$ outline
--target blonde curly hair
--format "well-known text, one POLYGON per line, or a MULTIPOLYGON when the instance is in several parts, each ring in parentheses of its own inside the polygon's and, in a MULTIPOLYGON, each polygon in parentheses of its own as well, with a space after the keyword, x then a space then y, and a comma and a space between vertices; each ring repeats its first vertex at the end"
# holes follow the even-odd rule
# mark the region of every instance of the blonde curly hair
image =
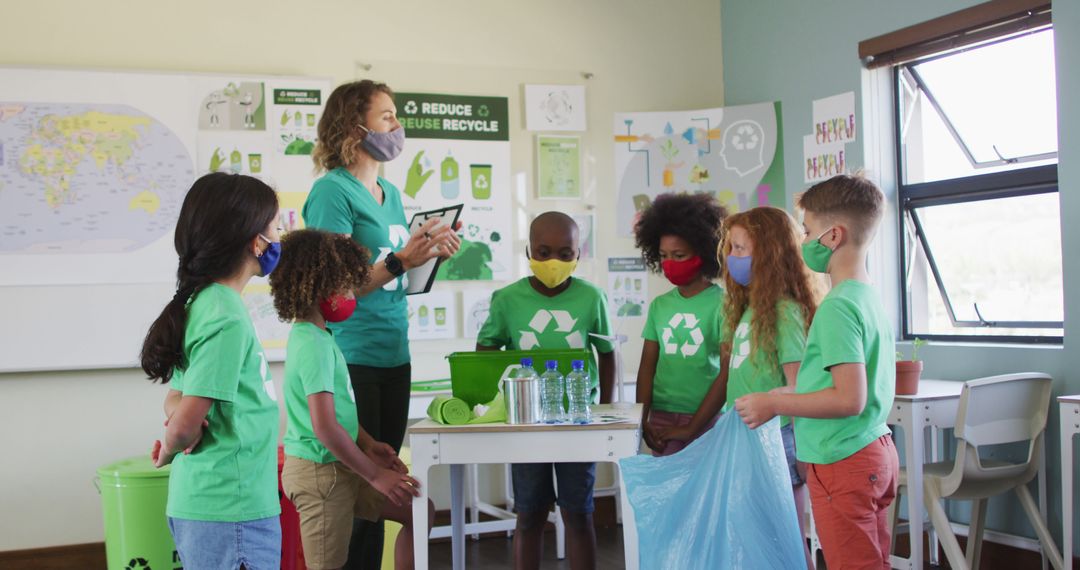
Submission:
POLYGON ((393 99, 394 93, 386 84, 369 80, 361 80, 340 85, 331 94, 326 103, 325 109, 317 127, 317 141, 312 156, 316 172, 328 171, 340 167, 349 167, 355 162, 362 138, 358 132, 357 125, 363 124, 363 120, 371 105, 372 98, 378 93, 384 93, 393 99))

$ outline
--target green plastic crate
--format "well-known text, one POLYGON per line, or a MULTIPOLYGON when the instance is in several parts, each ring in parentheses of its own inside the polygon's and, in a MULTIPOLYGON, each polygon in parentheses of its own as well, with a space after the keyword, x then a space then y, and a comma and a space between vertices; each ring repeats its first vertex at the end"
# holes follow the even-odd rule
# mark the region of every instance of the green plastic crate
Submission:
POLYGON ((470 407, 491 401, 498 392, 498 383, 508 365, 519 364, 522 357, 529 357, 533 358, 533 368, 542 375, 547 360, 558 360, 558 370, 565 375, 571 371, 572 360, 583 360, 586 373, 590 370, 591 365, 590 352, 585 349, 538 349, 525 351, 494 351, 456 352, 447 356, 450 366, 452 395, 465 401, 470 407))

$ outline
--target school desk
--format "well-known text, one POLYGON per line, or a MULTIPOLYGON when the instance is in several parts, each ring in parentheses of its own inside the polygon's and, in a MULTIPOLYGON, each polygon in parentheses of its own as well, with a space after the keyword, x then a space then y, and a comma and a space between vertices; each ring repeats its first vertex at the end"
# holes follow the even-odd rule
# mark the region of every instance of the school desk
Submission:
MULTIPOLYGON (((619 416, 627 420, 620 423, 578 425, 510 425, 501 423, 448 426, 425 419, 409 427, 408 438, 412 456, 412 474, 421 483, 420 494, 413 502, 415 569, 422 570, 428 569, 428 545, 427 510, 429 471, 435 465, 448 464, 450 468, 453 569, 464 570, 464 540, 466 532, 464 505, 464 471, 467 464, 496 463, 567 462, 616 462, 625 457, 636 455, 640 445, 641 405, 636 404, 628 408, 616 409, 610 405, 599 405, 592 408, 594 416, 619 416)), ((638 569, 638 546, 634 514, 625 493, 620 493, 622 516, 624 551, 627 570, 638 569)))
POLYGON ((1062 495, 1063 543, 1062 550, 1065 570, 1070 570, 1074 559, 1073 544, 1073 449, 1074 445, 1073 438, 1080 433, 1080 395, 1070 395, 1058 397, 1060 413, 1061 443, 1062 495))

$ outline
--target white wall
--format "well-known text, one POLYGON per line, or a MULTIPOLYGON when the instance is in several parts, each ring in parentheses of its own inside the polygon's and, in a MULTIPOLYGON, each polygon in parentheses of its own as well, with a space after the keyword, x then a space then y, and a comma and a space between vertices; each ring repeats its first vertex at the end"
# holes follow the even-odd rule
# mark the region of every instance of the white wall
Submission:
MULTIPOLYGON (((522 2, 483 0, 451 3, 428 0, 402 3, 332 0, 305 2, 262 1, 157 3, 117 0, 92 2, 47 0, 8 5, 0 22, 0 65, 20 65, 330 76, 338 83, 356 78, 356 62, 390 62, 389 68, 448 65, 472 71, 459 77, 441 77, 436 85, 411 84, 445 92, 516 96, 478 90, 470 76, 482 68, 538 79, 577 77, 579 71, 589 71, 590 157, 600 204, 612 199, 614 180, 610 131, 613 112, 696 108, 723 104, 719 0, 679 0, 668 2, 617 0, 522 2)), ((0 551, 102 541, 103 537, 99 498, 91 482, 97 467, 117 459, 145 452, 161 429, 163 388, 150 385, 134 370, 0 374, 0 551)), ((442 354, 469 345, 468 341, 414 344, 417 380, 445 375, 442 354)), ((614 214, 610 208, 598 208, 599 255, 635 255, 630 240, 613 238, 614 214)), ((531 179, 530 148, 515 144, 513 165, 531 179)), ((63 328, 65 315, 51 314, 45 302, 22 318, 47 318, 63 328)), ((527 209, 565 207, 580 211, 582 205, 527 200, 527 209)), ((635 367, 640 342, 627 345, 626 360, 635 367)), ((605 277, 599 264, 584 270, 597 280, 605 277)), ((377 63, 368 75, 378 78, 382 63, 377 63)), ((653 292, 662 291, 662 281, 653 279, 653 292)), ((640 323, 624 331, 636 337, 640 323)), ((6 315, 3 326, 19 326, 6 315)), ((280 382, 282 369, 275 365, 273 373, 280 382)))

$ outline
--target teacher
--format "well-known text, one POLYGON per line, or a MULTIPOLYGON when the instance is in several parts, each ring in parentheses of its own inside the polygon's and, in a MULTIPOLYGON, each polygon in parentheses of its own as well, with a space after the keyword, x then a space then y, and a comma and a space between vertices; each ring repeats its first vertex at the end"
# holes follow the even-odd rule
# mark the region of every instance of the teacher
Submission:
MULTIPOLYGON (((301 212, 307 227, 348 235, 371 252, 373 262, 369 282, 357 293, 357 306, 352 316, 343 321, 328 324, 347 361, 360 424, 375 440, 385 442, 399 451, 406 431, 411 385, 411 367, 408 343, 407 278, 403 273, 436 257, 453 255, 460 248, 460 240, 451 227, 435 228, 440 220, 430 220, 410 236, 399 190, 378 174, 380 163, 395 159, 404 147, 405 133, 397 119, 392 90, 384 84, 366 80, 339 85, 330 96, 318 125, 318 140, 312 156, 318 171, 326 173, 314 183, 301 212)), ((347 568, 380 568, 383 539, 383 525, 356 518, 347 568)))

